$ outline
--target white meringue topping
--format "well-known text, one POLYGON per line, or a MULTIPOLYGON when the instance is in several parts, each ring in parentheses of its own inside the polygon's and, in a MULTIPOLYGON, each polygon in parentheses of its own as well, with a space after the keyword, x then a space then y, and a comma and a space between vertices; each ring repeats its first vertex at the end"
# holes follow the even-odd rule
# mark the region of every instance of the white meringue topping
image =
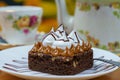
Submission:
POLYGON ((68 37, 70 40, 71 41, 75 43, 80 43, 80 45, 82 45, 82 41, 83 42, 81 38, 75 30, 73 30, 68 36, 68 37))
POLYGON ((42 42, 44 46, 50 45, 51 47, 53 43, 56 39, 57 41, 58 36, 52 31, 46 35, 43 39, 42 42))
POLYGON ((63 30, 63 25, 60 25, 58 29, 57 29, 55 33, 60 37, 62 37, 65 33, 64 28, 63 30))
POLYGON ((45 36, 42 42, 44 46, 50 45, 51 46, 54 48, 59 47, 57 48, 65 49, 66 47, 70 48, 72 44, 75 46, 78 44, 82 45, 83 40, 79 37, 78 33, 74 30, 67 36, 67 35, 63 27, 63 25, 60 25, 60 26, 56 31, 55 33, 53 27, 52 29, 46 36, 46 38, 45 36))

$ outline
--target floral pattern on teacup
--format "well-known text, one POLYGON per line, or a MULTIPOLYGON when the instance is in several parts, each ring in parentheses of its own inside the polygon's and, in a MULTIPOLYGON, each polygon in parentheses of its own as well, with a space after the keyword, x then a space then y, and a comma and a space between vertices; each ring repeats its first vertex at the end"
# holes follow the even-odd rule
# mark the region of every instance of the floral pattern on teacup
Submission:
POLYGON ((120 3, 114 3, 110 6, 115 9, 113 12, 114 16, 116 16, 119 20, 120 18, 120 3))
POLYGON ((84 11, 90 11, 91 10, 91 6, 90 5, 86 3, 82 3, 82 4, 78 2, 77 3, 78 8, 79 6, 79 10, 84 11))
MULTIPOLYGON (((77 6, 78 6, 80 10, 84 11, 88 11, 92 8, 90 7, 94 7, 94 9, 99 10, 101 4, 97 3, 94 3, 90 4, 86 2, 83 3, 77 2, 77 6)), ((110 7, 111 7, 115 9, 120 9, 120 3, 118 2, 113 2, 108 5, 104 5, 110 7)))
MULTIPOLYGON (((100 4, 96 3, 91 4, 85 3, 83 3, 77 2, 77 6, 79 7, 79 10, 86 12, 91 10, 91 6, 92 7, 96 10, 99 10, 100 8, 100 4)), ((116 2, 114 2, 108 5, 107 6, 114 9, 113 14, 113 15, 119 19, 120 19, 120 3, 116 2)))
POLYGON ((101 45, 100 40, 90 35, 89 31, 79 30, 80 33, 84 35, 88 42, 89 41, 92 45, 94 47, 95 47, 107 50, 118 53, 119 51, 120 53, 120 42, 118 41, 112 42, 108 42, 108 44, 106 45, 101 45))
POLYGON ((36 28, 36 27, 38 24, 38 16, 32 15, 34 16, 22 16, 20 17, 16 20, 14 20, 13 27, 15 29, 19 31, 23 31, 24 34, 28 34, 29 32, 35 28, 36 28))

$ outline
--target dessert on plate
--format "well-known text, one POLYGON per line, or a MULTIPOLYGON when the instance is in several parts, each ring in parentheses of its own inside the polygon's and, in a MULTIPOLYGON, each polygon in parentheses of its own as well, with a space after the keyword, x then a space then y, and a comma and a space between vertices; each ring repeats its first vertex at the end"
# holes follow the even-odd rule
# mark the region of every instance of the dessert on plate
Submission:
POLYGON ((29 51, 28 56, 28 61, 29 69, 33 70, 34 71, 38 71, 42 72, 47 73, 58 75, 71 75, 79 73, 92 67, 93 65, 93 51, 89 42, 86 42, 82 39, 81 38, 78 33, 74 30, 68 35, 66 33, 63 27, 63 25, 60 25, 58 29, 55 31, 52 29, 48 34, 44 36, 42 40, 34 44, 33 48, 29 51))

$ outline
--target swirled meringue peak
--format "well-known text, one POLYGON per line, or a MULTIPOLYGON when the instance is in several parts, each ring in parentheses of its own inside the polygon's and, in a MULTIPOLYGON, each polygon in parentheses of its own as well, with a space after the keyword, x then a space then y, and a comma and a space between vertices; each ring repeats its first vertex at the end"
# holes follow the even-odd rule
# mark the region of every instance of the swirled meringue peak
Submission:
POLYGON ((83 40, 81 38, 75 30, 73 30, 68 36, 69 40, 75 44, 81 43, 79 44, 82 45, 83 40))
POLYGON ((46 45, 52 46, 52 44, 56 39, 57 41, 58 36, 54 33, 54 29, 52 28, 50 32, 47 34, 46 35, 42 40, 42 42, 44 46, 48 46, 46 45))
POLYGON ((64 36, 62 36, 55 41, 53 43, 52 47, 54 48, 59 47, 57 48, 65 49, 66 47, 70 48, 71 47, 71 43, 68 38, 66 34, 65 35, 65 31, 63 35, 64 36))
POLYGON ((63 27, 63 25, 60 25, 58 29, 55 31, 54 31, 53 27, 52 30, 43 38, 42 43, 44 46, 48 46, 48 45, 52 47, 53 48, 57 48, 55 47, 63 49, 70 48, 72 45, 77 46, 78 44, 81 45, 83 44, 83 41, 77 32, 74 30, 68 35, 66 33, 63 27))
POLYGON ((65 36, 63 35, 67 32, 64 31, 63 25, 60 25, 56 31, 55 33, 60 37, 65 36))

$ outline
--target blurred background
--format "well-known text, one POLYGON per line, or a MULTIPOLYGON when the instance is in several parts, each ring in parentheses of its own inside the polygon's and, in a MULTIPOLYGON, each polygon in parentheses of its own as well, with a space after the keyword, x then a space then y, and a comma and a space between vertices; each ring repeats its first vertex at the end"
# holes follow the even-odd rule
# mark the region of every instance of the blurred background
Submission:
MULTIPOLYGON (((55 0, 0 0, 0 7, 5 6, 19 5, 24 6, 24 5, 27 6, 36 6, 44 8, 43 9, 43 13, 42 22, 39 27, 38 30, 38 31, 47 33, 48 32, 50 31, 53 26, 55 29, 56 29, 58 25, 57 20, 57 10, 55 2, 55 0)), ((66 2, 68 12, 72 15, 74 14, 75 2, 75 0, 65 0, 66 2)))

